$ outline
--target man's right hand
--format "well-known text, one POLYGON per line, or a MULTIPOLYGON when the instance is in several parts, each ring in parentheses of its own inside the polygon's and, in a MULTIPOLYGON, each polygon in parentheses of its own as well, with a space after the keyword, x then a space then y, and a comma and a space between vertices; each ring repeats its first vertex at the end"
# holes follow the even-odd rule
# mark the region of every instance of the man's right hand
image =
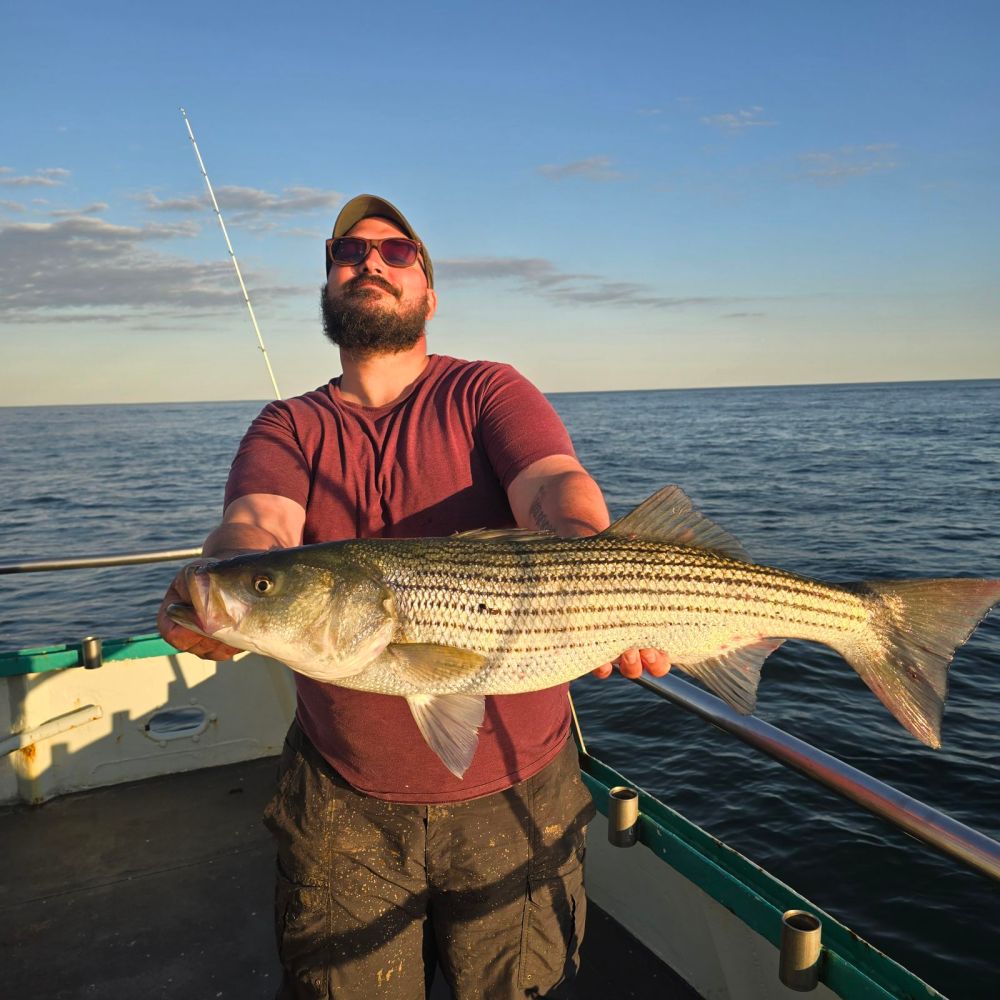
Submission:
POLYGON ((157 624, 161 636, 178 650, 192 653, 204 659, 219 660, 230 660, 239 650, 219 641, 188 629, 169 618, 166 613, 166 608, 173 603, 191 603, 186 577, 186 572, 189 566, 206 566, 218 561, 208 558, 200 558, 189 564, 177 574, 167 591, 158 613, 157 624))
POLYGON ((221 523, 205 540, 203 551, 215 555, 215 559, 204 557, 189 564, 178 573, 168 590, 159 610, 157 622, 161 636, 178 650, 187 651, 206 659, 223 660, 232 658, 239 650, 219 641, 192 631, 172 621, 165 613, 170 603, 191 603, 185 574, 189 567, 210 565, 220 558, 278 547, 291 547, 301 544, 306 512, 301 505, 283 496, 268 494, 249 494, 238 498, 227 506, 221 523))

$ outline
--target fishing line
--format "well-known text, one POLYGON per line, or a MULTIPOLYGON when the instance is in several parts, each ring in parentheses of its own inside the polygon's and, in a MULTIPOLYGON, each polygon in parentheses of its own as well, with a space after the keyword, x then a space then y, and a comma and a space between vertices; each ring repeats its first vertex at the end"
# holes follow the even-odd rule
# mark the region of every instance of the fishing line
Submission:
POLYGON ((272 384, 275 398, 280 399, 281 395, 254 312, 247 289, 218 204, 188 117, 183 106, 180 110, 183 117, 201 172, 206 184, 214 211, 219 222, 242 292, 265 364, 272 384))

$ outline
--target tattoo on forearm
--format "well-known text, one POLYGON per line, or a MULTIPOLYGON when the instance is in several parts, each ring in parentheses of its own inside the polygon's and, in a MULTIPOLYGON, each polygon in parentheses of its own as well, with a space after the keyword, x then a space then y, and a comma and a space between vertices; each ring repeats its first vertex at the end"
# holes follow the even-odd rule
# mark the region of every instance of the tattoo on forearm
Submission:
POLYGON ((550 531, 554 530, 552 525, 545 512, 542 504, 543 496, 547 487, 543 485, 539 488, 529 511, 529 515, 537 528, 550 531))

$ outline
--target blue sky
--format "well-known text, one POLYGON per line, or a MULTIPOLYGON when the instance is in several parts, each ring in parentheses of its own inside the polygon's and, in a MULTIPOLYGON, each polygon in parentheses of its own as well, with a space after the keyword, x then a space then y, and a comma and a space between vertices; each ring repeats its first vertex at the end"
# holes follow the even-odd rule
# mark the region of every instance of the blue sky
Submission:
POLYGON ((365 190, 384 195, 405 210, 434 255, 441 306, 428 334, 434 352, 511 361, 548 391, 1000 376, 997 220, 1000 179, 999 9, 989 3, 701 4, 634 3, 291 5, 181 2, 168 5, 39 3, 8 8, 0 51, 0 81, 5 95, 0 160, 0 384, 4 404, 265 398, 270 387, 178 108, 186 107, 231 234, 283 394, 309 390, 340 371, 336 353, 321 336, 317 308, 324 240, 343 199, 365 190))

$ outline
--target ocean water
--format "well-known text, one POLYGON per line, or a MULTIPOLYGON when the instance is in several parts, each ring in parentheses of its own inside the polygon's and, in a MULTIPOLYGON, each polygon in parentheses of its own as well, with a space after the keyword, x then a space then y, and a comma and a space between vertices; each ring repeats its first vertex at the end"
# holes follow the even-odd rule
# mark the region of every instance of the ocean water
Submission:
MULTIPOLYGON (((827 580, 929 576, 1000 576, 1000 380, 707 390, 558 394, 551 399, 572 433, 580 458, 605 490, 613 515, 620 515, 665 483, 680 483, 700 509, 736 535, 756 560, 827 580)), ((573 687, 589 750, 801 892, 953 999, 1000 996, 1000 892, 996 886, 620 677, 604 682, 586 677, 573 687)), ((196 546, 217 521, 226 471, 240 436, 260 402, 0 409, 0 562, 196 546)), ((940 751, 926 749, 901 729, 841 659, 823 648, 789 641, 767 661, 758 701, 758 716, 1000 840, 1000 612, 994 611, 954 659, 940 751)), ((113 637, 153 632, 156 606, 175 568, 165 565, 0 577, 0 651, 44 645, 92 634, 113 637)))

